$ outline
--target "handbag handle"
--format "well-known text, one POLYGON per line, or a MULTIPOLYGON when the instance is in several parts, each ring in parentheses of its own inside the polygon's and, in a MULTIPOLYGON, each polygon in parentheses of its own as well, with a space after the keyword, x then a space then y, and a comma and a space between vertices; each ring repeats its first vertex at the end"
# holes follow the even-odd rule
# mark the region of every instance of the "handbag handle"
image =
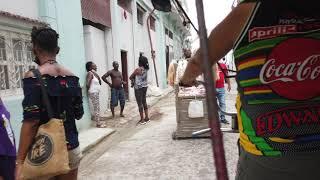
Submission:
POLYGON ((40 71, 37 69, 33 69, 32 71, 38 80, 40 84, 41 90, 42 95, 44 104, 46 107, 49 119, 53 118, 53 113, 51 105, 49 100, 49 96, 48 96, 46 88, 45 88, 43 79, 42 79, 40 71))

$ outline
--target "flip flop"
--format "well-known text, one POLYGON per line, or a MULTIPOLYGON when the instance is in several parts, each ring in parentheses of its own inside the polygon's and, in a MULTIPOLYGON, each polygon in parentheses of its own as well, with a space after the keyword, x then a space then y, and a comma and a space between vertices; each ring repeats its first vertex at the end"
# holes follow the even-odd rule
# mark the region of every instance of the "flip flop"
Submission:
POLYGON ((105 124, 100 124, 95 126, 98 128, 107 128, 107 125, 105 124))

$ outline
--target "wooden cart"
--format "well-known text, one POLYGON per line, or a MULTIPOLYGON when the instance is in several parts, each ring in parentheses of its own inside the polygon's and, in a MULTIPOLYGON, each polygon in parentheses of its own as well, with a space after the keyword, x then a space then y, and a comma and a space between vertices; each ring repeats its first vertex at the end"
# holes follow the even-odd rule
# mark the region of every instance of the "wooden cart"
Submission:
MULTIPOLYGON (((205 96, 199 97, 200 96, 194 97, 196 96, 185 97, 187 96, 180 97, 178 96, 179 92, 179 87, 175 86, 176 115, 177 127, 175 132, 173 132, 173 139, 177 139, 192 138, 192 133, 200 130, 208 128, 208 114, 207 109, 206 100, 205 96), (189 104, 192 100, 196 100, 194 99, 200 100, 203 102, 204 112, 204 117, 202 118, 189 118, 188 115, 188 110, 189 104)), ((210 137, 210 133, 207 133, 196 136, 202 138, 206 137, 210 137)))

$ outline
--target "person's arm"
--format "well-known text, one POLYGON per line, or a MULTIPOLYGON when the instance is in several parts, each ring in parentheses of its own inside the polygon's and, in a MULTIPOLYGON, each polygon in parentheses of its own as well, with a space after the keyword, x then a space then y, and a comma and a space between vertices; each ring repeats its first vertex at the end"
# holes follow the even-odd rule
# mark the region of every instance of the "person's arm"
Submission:
POLYGON ((135 69, 133 73, 130 75, 129 79, 132 81, 134 81, 135 76, 141 74, 141 72, 140 68, 136 68, 138 69, 135 69))
POLYGON ((111 73, 109 70, 107 73, 102 76, 102 80, 106 83, 111 87, 111 83, 107 80, 107 76, 108 78, 111 74, 111 73))
POLYGON ((93 78, 93 75, 90 71, 89 73, 88 71, 86 79, 86 84, 87 90, 89 90, 91 85, 91 82, 93 78))
MULTIPOLYGON (((211 66, 215 63, 231 50, 246 23, 252 12, 255 6, 255 3, 243 3, 238 6, 215 28, 211 32, 208 40, 209 58, 210 64, 211 66)), ((203 72, 202 69, 203 60, 200 49, 199 49, 189 62, 180 83, 187 84, 193 84, 193 83, 197 76, 203 72)))
POLYGON ((83 117, 84 111, 83 106, 83 102, 82 98, 83 100, 82 91, 79 83, 78 81, 78 86, 79 96, 74 97, 72 101, 73 107, 75 118, 75 119, 79 120, 83 117))
MULTIPOLYGON (((16 163, 16 178, 20 178, 23 162, 24 162, 31 145, 37 132, 40 120, 41 104, 41 91, 40 87, 34 84, 26 83, 25 83, 23 87, 24 93, 24 99, 22 103, 24 112, 23 111, 24 120, 23 120, 21 129, 19 146, 18 151, 16 163)), ((33 77, 33 72, 30 72, 26 73, 25 78, 33 77)))
MULTIPOLYGON (((226 77, 225 76, 225 80, 227 84, 227 89, 229 93, 231 90, 231 85, 230 78, 226 77)), ((223 70, 225 75, 228 76, 229 74, 228 73, 228 69, 226 65, 224 63, 223 66, 224 69, 223 70)))

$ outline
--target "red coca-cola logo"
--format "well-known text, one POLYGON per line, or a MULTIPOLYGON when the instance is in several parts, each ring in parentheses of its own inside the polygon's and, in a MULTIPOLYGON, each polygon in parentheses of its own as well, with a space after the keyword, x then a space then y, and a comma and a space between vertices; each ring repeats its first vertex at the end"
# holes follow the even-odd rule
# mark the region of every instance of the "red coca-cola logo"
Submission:
POLYGON ((275 47, 269 55, 266 62, 260 72, 260 79, 262 83, 270 86, 273 91, 279 95, 288 99, 295 100, 304 100, 313 98, 320 95, 320 40, 311 39, 305 38, 292 38, 281 43, 275 47))

